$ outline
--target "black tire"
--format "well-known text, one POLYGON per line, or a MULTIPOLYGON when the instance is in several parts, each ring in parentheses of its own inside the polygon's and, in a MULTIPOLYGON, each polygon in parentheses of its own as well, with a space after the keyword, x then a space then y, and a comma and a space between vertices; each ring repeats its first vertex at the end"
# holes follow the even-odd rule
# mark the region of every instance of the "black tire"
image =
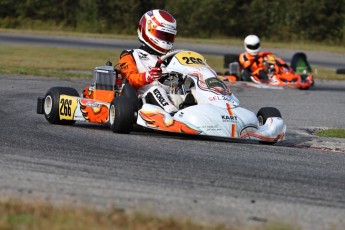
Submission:
POLYGON ((248 70, 244 69, 241 74, 241 78, 239 78, 243 81, 245 81, 252 82, 251 75, 251 74, 248 70))
POLYGON ((110 128, 113 132, 118 133, 128 134, 129 133, 133 130, 135 107, 134 103, 132 98, 128 97, 119 96, 119 97, 114 98, 110 105, 109 112, 109 116, 110 128))
POLYGON ((78 92, 74 88, 66 87, 53 87, 49 89, 44 98, 44 102, 43 109, 44 115, 48 122, 52 123, 53 124, 68 125, 72 125, 76 122, 73 120, 60 120, 59 111, 59 103, 60 95, 64 94, 65 95, 78 97, 79 96, 78 92))
POLYGON ((139 110, 140 104, 137 94, 135 90, 132 85, 131 85, 127 83, 127 84, 124 85, 121 92, 121 96, 126 97, 131 99, 134 106, 134 111, 137 112, 139 110))
POLYGON ((336 74, 345 74, 345 69, 337 69, 336 72, 336 74))
POLYGON ((260 125, 264 125, 269 117, 278 117, 282 118, 280 111, 276 108, 272 107, 263 107, 258 111, 257 116, 260 125))
POLYGON ((126 97, 137 98, 137 95, 135 90, 132 85, 131 85, 127 83, 128 84, 124 84, 123 89, 122 87, 121 95, 126 97))

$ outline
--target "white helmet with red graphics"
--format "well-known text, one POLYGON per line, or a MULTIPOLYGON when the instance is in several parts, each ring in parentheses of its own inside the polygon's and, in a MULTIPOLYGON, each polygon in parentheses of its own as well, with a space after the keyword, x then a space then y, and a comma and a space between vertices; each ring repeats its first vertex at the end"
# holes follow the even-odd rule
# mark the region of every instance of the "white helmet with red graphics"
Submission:
POLYGON ((138 37, 141 42, 150 47, 154 50, 162 54, 166 53, 172 49, 176 34, 177 33, 176 28, 176 20, 172 15, 167 12, 163 10, 155 9, 156 10, 151 10, 144 14, 139 22, 138 30, 138 37))
POLYGON ((260 40, 258 36, 254 35, 249 35, 245 38, 244 42, 244 46, 246 50, 249 54, 254 55, 254 56, 258 54, 261 48, 260 47, 260 40))

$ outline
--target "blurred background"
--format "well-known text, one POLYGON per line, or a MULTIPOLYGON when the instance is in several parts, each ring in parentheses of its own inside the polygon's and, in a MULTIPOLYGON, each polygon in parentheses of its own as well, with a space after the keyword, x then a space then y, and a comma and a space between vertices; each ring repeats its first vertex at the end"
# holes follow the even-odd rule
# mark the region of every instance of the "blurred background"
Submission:
POLYGON ((256 34, 261 38, 271 41, 288 42, 313 42, 332 45, 345 46, 345 0, 330 1, 326 0, 275 0, 176 0, 172 1, 150 0, 22 0, 15 1, 10 0, 0 0, 0 28, 7 28, 41 30, 60 30, 79 32, 135 35, 138 22, 143 14, 150 9, 164 9, 171 13, 178 21, 178 37, 217 38, 238 38, 242 39, 249 34, 256 34))

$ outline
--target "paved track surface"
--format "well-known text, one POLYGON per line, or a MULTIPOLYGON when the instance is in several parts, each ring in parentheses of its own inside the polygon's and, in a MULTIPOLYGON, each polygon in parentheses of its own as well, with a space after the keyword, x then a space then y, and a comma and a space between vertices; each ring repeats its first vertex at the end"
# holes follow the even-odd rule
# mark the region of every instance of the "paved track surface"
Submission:
MULTIPOLYGON (((0 43, 5 44, 43 45, 51 46, 76 47, 82 48, 84 47, 91 48, 114 49, 125 49, 138 48, 141 43, 137 40, 111 39, 78 38, 74 37, 52 36, 48 36, 24 34, 12 34, 0 32, 0 43)), ((312 66, 331 68, 334 69, 345 68, 345 54, 335 53, 312 51, 293 50, 270 48, 263 45, 263 50, 266 49, 275 53, 288 62, 290 61, 294 53, 299 52, 304 52, 307 54, 308 60, 312 66)), ((205 54, 219 55, 230 54, 238 54, 242 52, 244 47, 203 44, 193 44, 176 42, 174 49, 188 49, 205 54)))
POLYGON ((0 95, 2 100, 0 110, 0 196, 16 196, 33 199, 45 199, 58 203, 70 203, 78 205, 91 205, 101 208, 113 206, 127 210, 143 210, 162 215, 171 215, 208 223, 221 223, 247 226, 276 221, 282 221, 301 226, 305 229, 329 229, 334 225, 338 229, 345 229, 345 150, 343 140, 337 142, 335 146, 326 151, 330 139, 317 138, 309 133, 316 127, 345 127, 345 111, 344 82, 317 82, 315 88, 310 91, 257 89, 240 86, 232 87, 233 91, 240 100, 243 107, 255 111, 264 106, 274 106, 280 109, 288 128, 285 143, 272 146, 261 145, 255 142, 231 141, 148 132, 137 130, 129 135, 114 134, 107 127, 82 123, 71 126, 50 125, 42 115, 36 114, 36 99, 53 86, 71 86, 80 91, 91 82, 86 79, 67 79, 9 76, 0 76, 0 95))

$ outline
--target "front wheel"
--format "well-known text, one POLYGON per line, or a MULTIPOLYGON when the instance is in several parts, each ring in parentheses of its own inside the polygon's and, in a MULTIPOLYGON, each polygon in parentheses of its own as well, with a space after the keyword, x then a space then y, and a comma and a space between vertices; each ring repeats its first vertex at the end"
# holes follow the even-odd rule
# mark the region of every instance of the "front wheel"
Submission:
POLYGON ((59 109, 59 105, 60 95, 76 96, 77 97, 79 96, 78 92, 73 88, 67 87, 53 87, 49 89, 44 98, 43 107, 43 112, 45 117, 47 121, 53 124, 70 125, 72 125, 76 122, 73 120, 61 120, 60 118, 59 109))
POLYGON ((133 99, 129 97, 120 97, 122 96, 114 98, 110 105, 109 114, 110 129, 114 132, 117 133, 122 133, 127 134, 131 132, 133 128, 134 118, 135 109, 134 106, 133 99))
POLYGON ((251 82, 252 81, 251 76, 252 75, 251 72, 247 71, 249 70, 244 69, 241 74, 240 80, 241 79, 243 81, 251 82))
POLYGON ((260 126, 265 124, 268 118, 273 117, 278 117, 282 118, 280 111, 276 108, 272 107, 263 107, 258 111, 257 116, 259 123, 260 126))

